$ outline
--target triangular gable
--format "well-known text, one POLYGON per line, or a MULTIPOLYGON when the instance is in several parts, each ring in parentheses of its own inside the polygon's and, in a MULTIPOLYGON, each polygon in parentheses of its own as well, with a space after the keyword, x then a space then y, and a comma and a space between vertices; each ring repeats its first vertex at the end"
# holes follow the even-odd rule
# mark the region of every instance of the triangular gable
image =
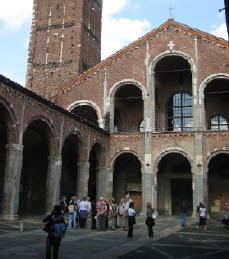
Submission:
MULTIPOLYGON (((197 29, 192 28, 184 24, 179 23, 173 20, 174 19, 169 19, 169 20, 157 28, 148 33, 140 38, 129 45, 125 47, 106 59, 102 61, 98 64, 87 71, 63 87, 59 89, 56 91, 56 95, 60 95, 71 89, 73 87, 93 75, 106 66, 110 65, 111 63, 122 56, 126 53, 129 52, 141 44, 147 42, 150 38, 155 37, 162 32, 166 30, 168 29, 166 28, 172 27, 176 29, 177 30, 182 31, 193 36, 200 38, 203 40, 216 44, 221 47, 228 48, 229 48, 229 42, 223 39, 210 34, 205 32, 200 31, 197 29)), ((51 100, 51 101, 55 101, 55 95, 51 100)))

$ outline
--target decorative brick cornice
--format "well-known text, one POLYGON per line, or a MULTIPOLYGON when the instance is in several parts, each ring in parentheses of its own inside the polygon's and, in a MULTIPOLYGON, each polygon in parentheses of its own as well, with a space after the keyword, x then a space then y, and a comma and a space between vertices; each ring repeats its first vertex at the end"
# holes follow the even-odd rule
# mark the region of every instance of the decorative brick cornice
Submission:
POLYGON ((56 91, 56 95, 51 98, 51 102, 55 102, 57 96, 65 93, 75 86, 79 85, 83 81, 88 79, 106 66, 108 66, 113 62, 118 59, 122 56, 130 52, 139 46, 145 43, 149 40, 153 38, 158 37, 160 33, 165 32, 169 27, 173 27, 177 31, 181 31, 191 37, 195 37, 200 38, 204 41, 206 41, 217 45, 218 47, 229 48, 229 42, 223 39, 210 34, 205 32, 200 31, 197 29, 192 28, 184 24, 178 23, 171 19, 160 26, 132 43, 114 54, 98 64, 81 75, 74 80, 70 82, 63 87, 56 91))

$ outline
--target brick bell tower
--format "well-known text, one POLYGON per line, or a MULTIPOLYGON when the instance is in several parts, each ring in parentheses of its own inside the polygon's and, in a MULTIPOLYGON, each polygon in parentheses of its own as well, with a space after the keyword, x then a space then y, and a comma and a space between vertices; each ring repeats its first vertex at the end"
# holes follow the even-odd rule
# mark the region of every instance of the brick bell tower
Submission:
POLYGON ((46 98, 52 97, 55 93, 55 91, 82 73, 95 65, 101 61, 101 30, 102 8, 102 0, 33 0, 33 15, 28 56, 28 63, 26 79, 26 87, 40 95, 46 98))

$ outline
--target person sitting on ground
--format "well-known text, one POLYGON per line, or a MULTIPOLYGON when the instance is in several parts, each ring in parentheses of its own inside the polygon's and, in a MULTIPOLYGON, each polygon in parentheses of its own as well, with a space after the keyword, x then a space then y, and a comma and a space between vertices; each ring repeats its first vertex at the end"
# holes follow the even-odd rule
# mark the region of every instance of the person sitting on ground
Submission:
POLYGON ((51 259, 51 252, 53 246, 53 259, 58 259, 58 254, 61 241, 63 236, 64 236, 66 229, 66 225, 64 217, 62 213, 61 207, 59 205, 55 205, 53 208, 52 213, 45 218, 44 217, 43 222, 48 222, 44 230, 49 233, 48 234, 46 241, 46 259, 51 259))

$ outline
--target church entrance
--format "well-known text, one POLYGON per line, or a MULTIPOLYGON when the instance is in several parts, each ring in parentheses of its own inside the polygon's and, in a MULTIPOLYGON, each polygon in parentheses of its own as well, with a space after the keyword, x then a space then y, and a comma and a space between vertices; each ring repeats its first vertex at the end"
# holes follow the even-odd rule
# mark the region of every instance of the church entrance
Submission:
MULTIPOLYGON (((5 110, 3 106, 1 104, 0 107, 0 204, 2 204, 3 193, 4 181, 5 171, 6 153, 6 147, 5 147, 7 143, 7 132, 6 119, 6 115, 4 111, 5 110)), ((1 211, 1 206, 0 209, 1 211)))
POLYGON ((140 212, 142 205, 142 188, 141 179, 142 175, 141 170, 141 163, 137 157, 131 153, 124 153, 117 157, 114 164, 113 185, 113 196, 117 199, 118 203, 121 198, 125 198, 126 195, 129 194, 131 198, 134 202, 135 208, 138 212, 140 212))
POLYGON ((31 123, 27 128, 26 132, 24 133, 23 140, 24 149, 23 150, 23 161, 21 178, 20 183, 19 208, 19 214, 28 214, 26 215, 42 214, 45 212, 46 196, 46 180, 47 176, 50 147, 49 136, 49 129, 46 123, 41 120, 36 120, 31 123))
POLYGON ((78 157, 78 152, 79 144, 78 146, 79 141, 77 136, 75 135, 71 135, 66 138, 62 151, 62 168, 60 186, 60 195, 62 196, 66 196, 67 200, 69 201, 73 195, 76 195, 77 187, 77 177, 78 157))
POLYGON ((193 205, 192 180, 191 166, 187 158, 182 155, 178 153, 170 153, 163 157, 160 162, 158 168, 158 209, 160 213, 165 214, 179 214, 179 209, 183 201, 184 202, 189 214, 192 215, 193 205))
POLYGON ((213 157, 210 161, 208 167, 209 171, 208 172, 208 190, 209 196, 208 200, 209 204, 208 203, 209 210, 211 213, 211 215, 221 216, 224 215, 225 211, 225 203, 228 202, 229 204, 229 188, 228 190, 229 182, 229 154, 225 153, 221 153, 213 157))

